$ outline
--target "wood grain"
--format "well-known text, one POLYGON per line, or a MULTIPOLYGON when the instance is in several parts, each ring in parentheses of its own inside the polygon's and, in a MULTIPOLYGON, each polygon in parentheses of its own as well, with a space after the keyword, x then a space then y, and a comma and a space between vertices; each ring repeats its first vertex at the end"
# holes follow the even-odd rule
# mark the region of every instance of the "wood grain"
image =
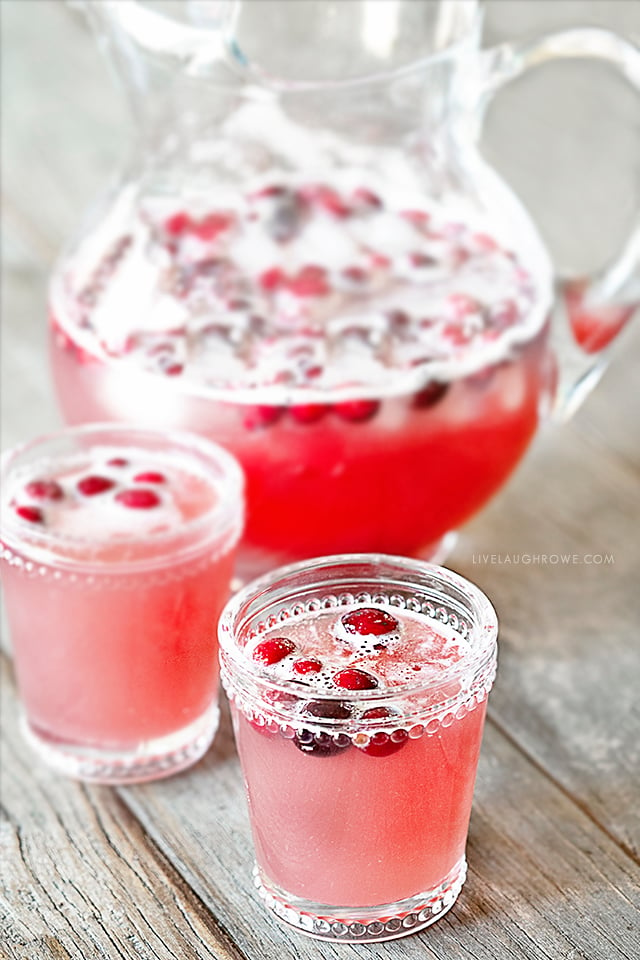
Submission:
POLYGON ((66 781, 35 762, 17 730, 17 703, 7 662, 3 657, 1 683, 3 743, 2 748, 2 788, 0 834, 0 952, 4 947, 10 960, 88 960, 105 957, 135 957, 141 960, 174 960, 181 957, 208 960, 242 960, 242 953, 235 948, 222 927, 201 904, 157 849, 113 790, 66 781))

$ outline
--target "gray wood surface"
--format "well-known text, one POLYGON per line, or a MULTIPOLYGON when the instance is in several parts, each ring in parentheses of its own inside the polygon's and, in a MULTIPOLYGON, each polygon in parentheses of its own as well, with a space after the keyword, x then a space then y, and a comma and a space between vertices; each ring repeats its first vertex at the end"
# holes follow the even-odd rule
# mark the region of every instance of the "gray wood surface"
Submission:
MULTIPOLYGON (((213 748, 196 768, 168 781, 127 789, 89 787, 62 780, 33 763, 16 730, 16 696, 8 654, 1 655, 3 726, 0 792, 0 956, 15 960, 201 958, 261 960, 355 957, 504 960, 633 960, 640 955, 640 850, 639 563, 640 398, 638 393, 639 323, 617 344, 615 361, 598 390, 567 428, 546 428, 505 492, 465 529, 450 564, 484 588, 496 603, 502 624, 499 676, 491 699, 469 841, 470 878, 452 913, 423 934, 380 946, 336 947, 289 934, 266 916, 251 884, 251 847, 238 767, 227 716, 213 748), (612 554, 612 564, 504 563, 504 556, 612 554)), ((57 425, 45 354, 46 278, 53 256, 123 154, 126 128, 122 106, 77 14, 56 0, 2 0, 3 264, 2 443, 4 447, 57 425)), ((605 258, 631 222, 638 199, 640 148, 637 102, 605 69, 579 64, 540 71, 501 96, 489 116, 485 150, 530 204, 553 251, 561 262, 593 267, 605 258)), ((500 38, 588 20, 617 27, 640 40, 640 5, 629 2, 539 3, 498 0, 489 6, 489 36, 500 38)))

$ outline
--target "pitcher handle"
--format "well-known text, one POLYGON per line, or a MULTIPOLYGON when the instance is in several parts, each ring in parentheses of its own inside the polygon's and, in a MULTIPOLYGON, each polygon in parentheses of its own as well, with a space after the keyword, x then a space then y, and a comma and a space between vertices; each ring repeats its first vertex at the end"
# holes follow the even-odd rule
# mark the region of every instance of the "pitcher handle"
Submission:
MULTIPOLYGON (((556 413, 562 420, 571 415, 598 379, 605 366, 605 351, 629 321, 640 304, 640 215, 620 253, 600 270, 587 277, 575 277, 559 281, 559 306, 565 315, 555 335, 562 371, 556 397, 556 413)), ((475 78, 475 134, 479 135, 486 107, 499 89, 528 70, 551 60, 573 58, 593 58, 606 61, 616 66, 625 78, 640 92, 640 47, 610 31, 598 28, 576 28, 517 43, 508 42, 487 50, 480 59, 481 77, 475 78)))

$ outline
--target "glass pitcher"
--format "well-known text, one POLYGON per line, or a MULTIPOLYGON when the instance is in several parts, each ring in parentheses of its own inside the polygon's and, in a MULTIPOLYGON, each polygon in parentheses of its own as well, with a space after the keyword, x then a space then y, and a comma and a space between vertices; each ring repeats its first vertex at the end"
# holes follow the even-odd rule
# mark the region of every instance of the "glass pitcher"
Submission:
POLYGON ((52 355, 57 391, 67 421, 122 419, 200 432, 227 446, 243 463, 249 488, 244 570, 256 572, 274 564, 315 555, 367 551, 435 557, 453 532, 499 490, 524 453, 541 421, 554 409, 562 417, 571 412, 598 377, 610 342, 632 315, 639 298, 640 230, 602 275, 572 285, 562 308, 554 308, 554 276, 549 257, 525 209, 477 151, 483 110, 495 89, 530 66, 555 57, 598 57, 611 61, 640 89, 640 51, 613 34, 599 29, 571 30, 519 46, 480 50, 481 10, 469 0, 416 3, 411 0, 197 0, 184 4, 92 0, 84 5, 126 88, 139 132, 130 162, 61 258, 51 284, 52 355))

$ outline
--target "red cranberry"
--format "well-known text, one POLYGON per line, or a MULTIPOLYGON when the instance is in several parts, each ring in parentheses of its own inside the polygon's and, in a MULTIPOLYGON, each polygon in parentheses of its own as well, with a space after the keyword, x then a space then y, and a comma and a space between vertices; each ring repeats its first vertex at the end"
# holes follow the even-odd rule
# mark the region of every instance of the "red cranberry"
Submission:
POLYGON ((302 658, 294 662, 292 666, 293 671, 302 675, 312 674, 320 672, 322 668, 322 663, 315 658, 302 658))
POLYGON ((379 758, 388 756, 394 754, 404 746, 408 740, 408 734, 405 730, 397 729, 390 735, 382 731, 374 734, 366 746, 359 748, 367 755, 379 758))
MULTIPOLYGON (((350 738, 345 734, 330 735, 326 733, 303 729, 297 733, 293 741, 295 746, 303 752, 317 757, 332 756, 351 745, 350 738)), ((328 700, 315 700, 308 703, 305 707, 305 714, 323 720, 348 720, 352 715, 352 710, 349 705, 340 701, 328 700)))
POLYGON ((366 251, 367 252, 373 267, 381 269, 386 269, 390 267, 391 263, 391 259, 385 255, 373 250, 366 251))
POLYGON ((370 674, 357 668, 346 668, 334 674, 332 678, 333 682, 338 686, 350 690, 362 690, 373 689, 378 686, 378 680, 370 674))
POLYGON ((305 713, 319 719, 325 719, 344 720, 349 719, 352 715, 352 709, 350 705, 341 701, 328 700, 314 700, 309 702, 305 707, 305 713))
POLYGON ((307 729, 303 729, 296 733, 293 742, 296 747, 304 753, 318 757, 334 756, 341 751, 350 746, 351 742, 349 737, 345 734, 331 735, 324 732, 314 732, 307 729))
POLYGON ((373 399, 354 399, 356 400, 344 401, 335 405, 334 410, 342 419, 353 422, 364 422, 370 420, 377 414, 380 407, 380 401, 373 399))
POLYGON ((92 496, 100 494, 112 489, 115 485, 114 481, 108 478, 97 475, 89 475, 78 481, 77 486, 78 491, 85 496, 92 496))
POLYGON ((255 647, 252 653, 252 659, 266 665, 272 665, 279 662, 287 656, 293 653, 297 646, 290 640, 286 638, 273 638, 261 642, 255 647))
POLYGON ((340 622, 350 634, 381 636, 399 629, 399 621, 386 611, 376 608, 369 608, 363 607, 343 615, 340 622))
MULTIPOLYGON (((390 755, 396 752, 404 746, 408 740, 408 735, 406 731, 399 729, 389 734, 385 732, 378 732, 372 736, 367 746, 359 748, 367 755, 377 757, 382 757, 390 755)), ((368 720, 387 719, 399 713, 395 710, 391 710, 383 706, 380 706, 363 711, 361 719, 368 720)))
POLYGON ((183 371, 183 365, 179 363, 172 363, 163 368, 163 372, 168 376, 176 376, 180 375, 183 371))
POLYGON ((432 381, 415 394, 413 398, 412 405, 415 409, 426 409, 432 407, 442 400, 449 388, 449 384, 436 381, 432 381))
POLYGON ((309 265, 302 268, 295 277, 291 278, 287 284, 288 289, 294 294, 299 297, 318 297, 327 295, 329 292, 329 288, 326 278, 326 272, 324 268, 313 265, 309 265))
POLYGON ((243 421, 244 427, 251 430, 268 427, 274 424, 281 418, 285 411, 285 407, 265 404, 263 405, 257 405, 248 407, 245 411, 243 421))
POLYGON ((380 719, 386 719, 394 715, 398 715, 396 711, 393 711, 386 707, 382 706, 372 708, 368 709, 361 714, 361 719, 369 720, 380 719))
POLYGON ((280 268, 274 267, 265 271, 260 275, 259 280, 260 286, 266 291, 274 291, 283 285, 286 280, 286 275, 280 268))
POLYGON ((32 523, 44 523, 44 515, 41 509, 37 507, 28 505, 15 507, 15 513, 23 519, 32 523))
POLYGON ((290 414, 296 422, 303 424, 309 424, 320 420, 330 409, 329 405, 323 404, 298 404, 290 407, 290 414))
POLYGON ((25 489, 25 493, 32 498, 42 500, 50 500, 55 501, 64 498, 64 492, 60 484, 55 481, 35 480, 26 484, 25 489))
POLYGON ((130 489, 124 490, 118 493, 115 498, 121 504, 129 508, 136 509, 150 509, 158 506, 161 502, 160 497, 151 489, 130 489))
POLYGON ((232 217, 227 214, 214 213, 207 216, 200 221, 192 225, 192 232, 203 241, 209 242, 215 239, 221 233, 228 229, 232 222, 232 217))
POLYGON ((138 474, 133 478, 135 482, 157 484, 162 484, 166 483, 166 477, 162 473, 154 471, 147 471, 138 474))
POLYGON ((111 467, 122 468, 128 466, 129 462, 126 458, 120 457, 113 457, 106 461, 106 465, 111 467))
POLYGON ((178 236, 188 231, 191 227, 192 221, 188 214, 184 212, 178 212, 167 219, 164 224, 165 231, 173 236, 178 236))

